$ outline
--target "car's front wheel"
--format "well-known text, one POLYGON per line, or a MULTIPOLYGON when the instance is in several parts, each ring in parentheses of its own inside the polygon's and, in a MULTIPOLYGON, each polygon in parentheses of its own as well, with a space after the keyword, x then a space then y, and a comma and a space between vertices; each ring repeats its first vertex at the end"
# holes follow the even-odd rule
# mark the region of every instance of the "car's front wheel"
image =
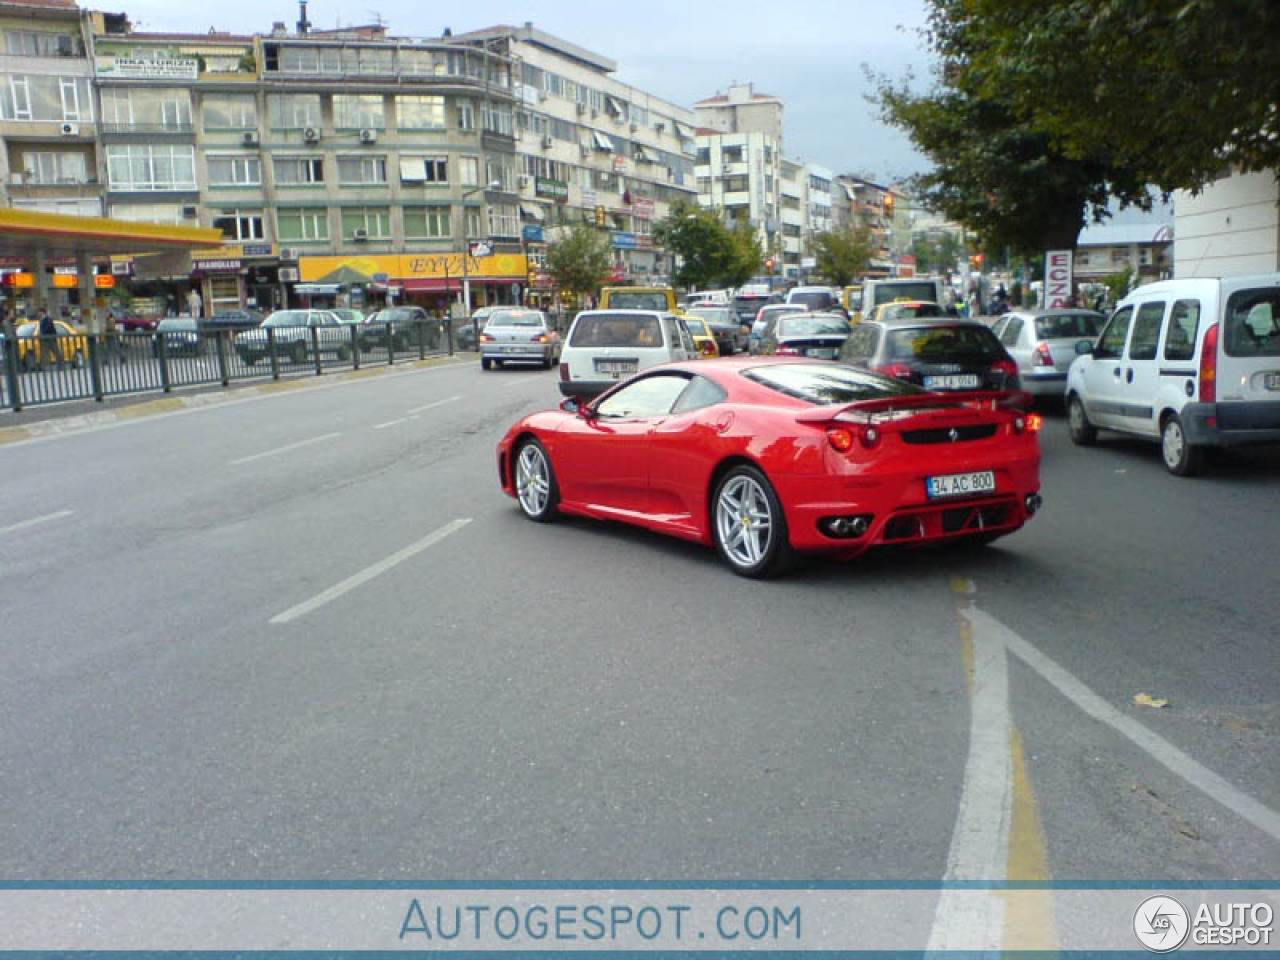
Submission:
POLYGON ((784 513, 780 502, 765 474, 754 466, 742 465, 728 471, 716 486, 712 501, 712 517, 713 535, 718 552, 735 573, 749 578, 763 578, 784 572, 791 564, 793 557, 784 513))
POLYGON ((1068 427, 1071 440, 1075 445, 1086 446, 1094 444, 1097 438, 1097 430, 1089 420, 1081 399, 1073 394, 1068 401, 1067 410, 1068 427))
POLYGON ((538 440, 530 438, 517 449, 515 465, 515 485, 518 501, 524 514, 530 519, 541 523, 555 517, 559 494, 555 475, 546 450, 538 440))
POLYGON ((1197 473, 1201 467, 1203 449, 1188 443, 1179 417, 1175 414, 1169 414, 1161 425, 1161 447, 1163 460, 1170 473, 1179 476, 1191 476, 1197 473))

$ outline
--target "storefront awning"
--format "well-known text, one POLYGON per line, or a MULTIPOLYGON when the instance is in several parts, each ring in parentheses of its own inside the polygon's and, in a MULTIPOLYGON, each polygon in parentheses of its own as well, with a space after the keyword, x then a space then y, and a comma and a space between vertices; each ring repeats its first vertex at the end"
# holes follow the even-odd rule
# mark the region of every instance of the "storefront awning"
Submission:
POLYGON ((293 292, 300 295, 316 295, 333 296, 338 294, 341 290, 342 285, 338 284, 310 283, 301 283, 293 285, 293 292))
POLYGON ((597 149, 610 152, 614 152, 614 146, 609 137, 599 131, 592 130, 593 139, 597 149))
POLYGON ((545 214, 541 207, 535 205, 525 204, 521 204, 520 207, 522 215, 537 222, 543 222, 545 219, 545 214))

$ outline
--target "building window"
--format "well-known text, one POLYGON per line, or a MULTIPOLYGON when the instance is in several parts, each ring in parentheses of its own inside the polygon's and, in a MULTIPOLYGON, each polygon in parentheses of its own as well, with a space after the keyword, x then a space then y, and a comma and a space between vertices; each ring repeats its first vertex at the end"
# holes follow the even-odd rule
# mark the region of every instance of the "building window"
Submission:
POLYGON ((471 156, 463 156, 456 159, 459 165, 460 183, 465 187, 478 186, 480 182, 479 176, 479 161, 477 157, 471 156))
POLYGON ((390 237, 390 210, 386 207, 350 207, 342 209, 342 225, 343 237, 354 238, 357 231, 365 231, 364 235, 371 239, 386 239, 390 237))
POLYGON ((510 105, 503 103, 495 103, 485 102, 482 106, 482 125, 484 130, 490 132, 508 136, 514 136, 513 117, 510 105))
POLYGON ((387 184, 386 157, 382 156, 350 156, 338 158, 338 183, 349 184, 387 184))
POLYGON ((93 112, 88 79, 84 78, 35 75, 0 76, 0 119, 38 122, 93 121, 93 112))
POLYGON ((182 88, 159 88, 105 88, 101 93, 104 122, 124 126, 152 127, 179 131, 190 130, 192 125, 191 101, 189 92, 182 88))
POLYGON ((112 204, 110 214, 112 218, 134 222, 142 222, 178 225, 185 223, 181 204, 112 204))
POLYGON ((71 35, 36 31, 14 30, 6 30, 6 51, 9 55, 40 57, 77 56, 81 54, 79 39, 71 35))
POLYGON ((475 129, 474 107, 470 100, 459 100, 456 104, 456 117, 458 129, 464 131, 471 131, 475 129))
POLYGON ((451 236, 451 228, 450 207, 405 207, 403 211, 405 236, 409 238, 446 238, 451 236))
POLYGON ((489 237, 519 237, 521 233, 521 226, 518 206, 513 205, 501 204, 492 204, 488 209, 489 237))
POLYGON ((27 183, 42 184, 85 183, 88 177, 86 157, 83 153, 63 152, 29 152, 23 156, 24 175, 27 183))
POLYGON ((314 184, 323 182, 323 158, 318 156, 276 156, 274 160, 274 169, 275 181, 277 185, 314 184))
POLYGON ((279 49, 279 72, 310 74, 337 74, 342 72, 341 49, 336 47, 294 46, 286 46, 279 49))
POLYGON ((220 229, 226 239, 235 241, 256 240, 264 239, 264 219, 261 211, 223 210, 219 216, 214 217, 212 223, 213 229, 220 229))
POLYGON ((505 191, 511 191, 513 182, 513 168, 509 158, 501 158, 493 155, 486 157, 486 184, 496 182, 500 185, 498 189, 505 191))
POLYGON ((107 145, 106 154, 109 185, 112 190, 154 191, 195 190, 194 147, 190 145, 107 145))
POLYGON ((479 209, 475 208, 468 208, 465 212, 464 221, 465 235, 469 238, 482 236, 482 218, 479 209))
POLYGON ((444 129, 446 125, 446 113, 445 98, 441 96, 427 96, 400 96, 396 97, 397 125, 398 129, 405 130, 444 129))
POLYGON ((261 184, 261 160, 256 156, 223 156, 213 155, 207 157, 209 185, 214 186, 244 186, 261 184))
POLYGON ((277 238, 281 243, 292 242, 325 241, 329 236, 327 209, 323 208, 282 208, 277 210, 277 238))
POLYGON ((203 99, 203 122, 205 130, 233 130, 256 129, 258 124, 256 101, 252 94, 238 95, 206 95, 203 99))
POLYGON ((447 158, 443 156, 418 156, 416 157, 401 157, 399 162, 400 170, 400 179, 405 182, 448 183, 447 166, 447 158))
POLYGON ((319 129, 321 125, 321 104, 319 94, 284 94, 268 96, 268 108, 272 129, 304 129, 309 127, 319 129))
POLYGON ((348 130, 369 128, 378 130, 385 129, 384 98, 380 95, 363 95, 335 94, 333 98, 335 128, 348 130))

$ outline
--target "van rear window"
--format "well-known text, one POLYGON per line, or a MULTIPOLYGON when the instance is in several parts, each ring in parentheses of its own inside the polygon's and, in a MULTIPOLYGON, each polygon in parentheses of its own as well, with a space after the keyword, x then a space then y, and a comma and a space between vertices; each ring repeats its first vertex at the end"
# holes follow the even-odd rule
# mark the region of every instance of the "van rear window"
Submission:
POLYGON ((662 331, 657 317, 617 314, 598 314, 591 316, 580 316, 575 324, 569 343, 570 347, 615 347, 660 348, 664 346, 662 331))
POLYGON ((615 309, 632 309, 666 311, 669 307, 668 299, 665 293, 661 292, 613 292, 609 294, 608 305, 615 309))
POLYGON ((1224 345, 1227 355, 1235 357, 1280 357, 1280 290, 1269 288, 1239 291, 1231 295, 1227 305, 1224 335, 1224 345))

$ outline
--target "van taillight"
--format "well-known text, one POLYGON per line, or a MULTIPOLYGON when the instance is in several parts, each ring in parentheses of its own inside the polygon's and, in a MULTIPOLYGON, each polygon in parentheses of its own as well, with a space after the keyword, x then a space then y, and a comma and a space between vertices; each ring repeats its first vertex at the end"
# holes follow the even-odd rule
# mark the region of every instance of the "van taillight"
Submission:
POLYGON ((570 381, 570 371, 568 362, 561 362, 559 365, 559 376, 561 381, 570 381))
POLYGON ((1052 367, 1055 365, 1048 344, 1042 342, 1037 345, 1036 355, 1037 353, 1036 366, 1045 366, 1052 367))
POLYGON ((1210 403, 1216 402, 1216 382, 1219 327, 1215 322, 1206 332, 1203 342, 1199 373, 1199 402, 1210 403))

